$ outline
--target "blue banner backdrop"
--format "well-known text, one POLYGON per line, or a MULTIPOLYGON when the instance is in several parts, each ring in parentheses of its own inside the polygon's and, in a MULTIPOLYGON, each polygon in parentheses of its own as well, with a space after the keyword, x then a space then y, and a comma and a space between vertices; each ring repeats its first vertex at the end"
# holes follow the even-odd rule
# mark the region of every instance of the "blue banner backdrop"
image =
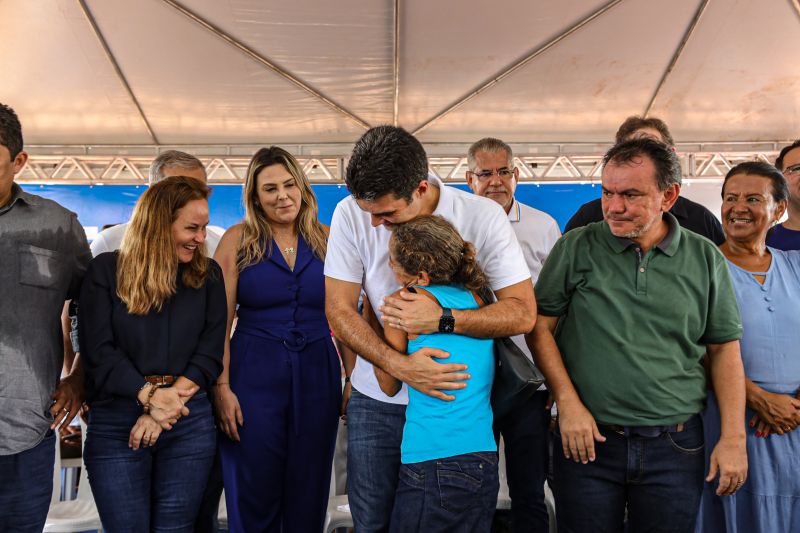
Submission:
MULTIPOLYGON (((146 186, 98 185, 22 185, 26 191, 51 199, 77 213, 82 226, 100 228, 106 224, 114 224, 127 221, 137 200, 146 186)), ((600 185, 562 184, 520 184, 515 195, 519 201, 548 213, 556 219, 562 228, 579 206, 588 201, 600 197, 600 185)), ((241 220, 243 214, 241 185, 214 185, 210 201, 211 224, 227 228, 241 220)), ((349 193, 344 185, 312 185, 320 206, 319 219, 329 225, 335 205, 349 193)), ((466 184, 455 186, 467 190, 466 184)))

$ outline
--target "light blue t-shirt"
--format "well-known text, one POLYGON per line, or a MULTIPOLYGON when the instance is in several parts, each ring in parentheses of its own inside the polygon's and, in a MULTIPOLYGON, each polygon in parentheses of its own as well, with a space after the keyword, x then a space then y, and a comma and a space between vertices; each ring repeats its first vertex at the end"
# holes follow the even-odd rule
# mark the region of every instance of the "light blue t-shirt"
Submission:
MULTIPOLYGON (((497 447, 492 429, 493 417, 490 401, 494 372, 493 340, 476 338, 454 334, 435 333, 422 335, 408 342, 408 352, 412 353, 424 347, 440 349, 450 353, 449 359, 434 359, 442 363, 465 363, 471 376, 467 388, 455 391, 447 391, 455 396, 455 400, 449 402, 430 397, 409 387, 409 401, 401 448, 401 459, 404 464, 415 463, 475 452, 496 451, 497 447)), ((477 309, 478 305, 469 290, 455 286, 429 286, 421 288, 431 293, 443 307, 458 309, 477 309)))

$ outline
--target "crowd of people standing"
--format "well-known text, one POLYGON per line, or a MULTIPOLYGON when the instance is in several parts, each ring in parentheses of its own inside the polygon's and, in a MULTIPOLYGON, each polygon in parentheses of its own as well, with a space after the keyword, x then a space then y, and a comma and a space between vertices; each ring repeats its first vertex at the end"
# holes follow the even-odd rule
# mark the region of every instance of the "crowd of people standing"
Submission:
POLYGON ((52 201, 25 192, 13 179, 26 163, 20 121, 10 107, 0 104, 0 368, 0 531, 42 531, 50 501, 57 427, 75 417, 85 402, 88 422, 84 461, 105 531, 214 531, 217 506, 224 486, 230 531, 320 532, 325 519, 339 417, 347 418, 347 490, 356 532, 490 532, 500 483, 498 441, 504 441, 513 531, 549 531, 544 483, 552 483, 559 531, 787 532, 800 530, 800 436, 800 140, 782 150, 775 165, 755 161, 736 165, 723 180, 720 218, 681 195, 681 166, 667 125, 655 118, 629 117, 602 161, 602 197, 581 207, 561 233, 554 219, 514 198, 519 175, 509 144, 487 137, 469 147, 466 191, 446 185, 430 173, 421 142, 400 127, 372 127, 356 142, 344 175, 350 195, 336 206, 330 228, 318 222, 318 201, 296 158, 279 147, 262 148, 251 159, 243 188, 244 219, 220 236, 209 230, 209 188, 201 161, 176 150, 162 153, 151 166, 150 185, 138 201, 129 222, 102 231, 90 246, 75 215, 52 201), (547 384, 509 414, 494 418, 490 395, 495 371, 492 339, 510 337, 545 375, 547 384), (77 326, 76 354, 63 378, 62 312, 70 299, 77 326), (559 414, 551 427, 552 403, 559 414))

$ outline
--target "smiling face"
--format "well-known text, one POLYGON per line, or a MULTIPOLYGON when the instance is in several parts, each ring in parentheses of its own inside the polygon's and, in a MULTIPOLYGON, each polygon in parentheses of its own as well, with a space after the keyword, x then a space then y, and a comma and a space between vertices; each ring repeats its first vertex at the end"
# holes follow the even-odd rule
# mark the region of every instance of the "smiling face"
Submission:
POLYGON ((282 164, 274 164, 260 170, 256 178, 256 191, 258 203, 271 224, 282 226, 294 225, 302 204, 302 194, 295 179, 282 164))
POLYGON ((505 150, 489 151, 480 150, 475 153, 475 168, 468 172, 466 177, 468 185, 475 194, 489 198, 497 202, 508 212, 512 205, 519 172, 509 160, 508 154, 505 150))
POLYGON ((786 201, 776 202, 773 197, 772 184, 770 179, 763 176, 751 174, 738 174, 729 178, 724 186, 721 210, 723 226, 727 238, 739 242, 763 242, 770 227, 781 218, 786 208, 786 201))
POLYGON ((175 220, 172 225, 172 235, 176 248, 177 257, 180 263, 190 263, 196 253, 201 253, 206 236, 206 227, 209 221, 209 212, 207 199, 197 199, 190 201, 177 211, 175 220))
POLYGON ((656 168, 650 157, 639 156, 628 162, 620 164, 612 161, 605 166, 602 178, 602 208, 604 217, 614 235, 636 240, 647 235, 662 218, 662 213, 670 209, 678 195, 680 187, 676 184, 665 191, 658 190, 656 179, 656 168))

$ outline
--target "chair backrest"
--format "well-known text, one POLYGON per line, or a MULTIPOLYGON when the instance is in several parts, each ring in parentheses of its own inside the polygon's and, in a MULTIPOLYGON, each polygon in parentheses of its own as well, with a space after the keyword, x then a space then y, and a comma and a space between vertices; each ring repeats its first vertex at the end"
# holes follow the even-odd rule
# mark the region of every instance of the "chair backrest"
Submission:
POLYGON ((85 448, 85 444, 87 433, 87 426, 83 419, 80 419, 81 433, 81 446, 82 450, 81 457, 81 468, 78 486, 77 499, 92 502, 94 501, 93 494, 88 479, 88 475, 84 460, 85 448))

